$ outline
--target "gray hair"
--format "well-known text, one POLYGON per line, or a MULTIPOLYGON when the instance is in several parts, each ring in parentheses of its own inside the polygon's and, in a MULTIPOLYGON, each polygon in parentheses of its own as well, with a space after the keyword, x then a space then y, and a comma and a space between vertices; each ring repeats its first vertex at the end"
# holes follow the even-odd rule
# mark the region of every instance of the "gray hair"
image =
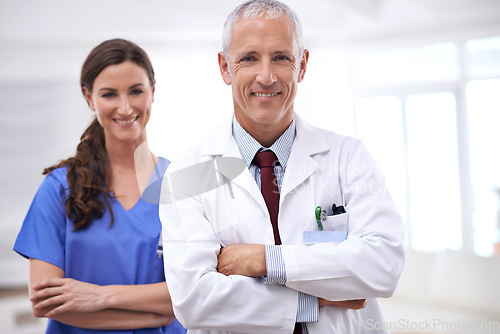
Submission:
POLYGON ((227 60, 231 42, 232 28, 235 22, 240 19, 257 18, 265 17, 267 19, 274 20, 285 16, 293 22, 295 29, 295 40, 299 49, 300 56, 303 56, 304 48, 302 29, 300 22, 295 12, 286 5, 276 0, 250 0, 240 5, 229 14, 224 25, 222 39, 223 54, 227 60))

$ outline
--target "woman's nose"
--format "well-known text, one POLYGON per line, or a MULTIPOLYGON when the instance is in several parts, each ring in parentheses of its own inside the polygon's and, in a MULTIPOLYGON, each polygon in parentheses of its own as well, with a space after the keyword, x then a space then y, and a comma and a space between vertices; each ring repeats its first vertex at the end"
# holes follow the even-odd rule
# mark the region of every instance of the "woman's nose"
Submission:
POLYGON ((133 111, 128 98, 126 97, 125 97, 120 100, 120 103, 118 107, 118 113, 125 116, 130 115, 132 112, 133 111))

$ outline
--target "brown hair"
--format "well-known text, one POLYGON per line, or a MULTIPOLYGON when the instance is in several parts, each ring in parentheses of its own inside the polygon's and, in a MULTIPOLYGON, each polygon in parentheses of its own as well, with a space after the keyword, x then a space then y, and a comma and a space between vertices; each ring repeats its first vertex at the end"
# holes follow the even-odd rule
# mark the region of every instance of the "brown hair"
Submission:
MULTIPOLYGON (((65 210, 68 217, 73 222, 75 231, 89 226, 93 220, 102 218, 106 208, 110 211, 112 224, 113 222, 113 214, 110 202, 112 196, 109 186, 110 178, 108 157, 105 146, 104 130, 95 117, 90 125, 84 132, 77 147, 75 156, 62 161, 50 167, 44 169, 43 174, 47 174, 57 168, 67 166, 67 178, 70 192, 65 201, 65 210), (100 199, 101 194, 104 201, 100 199)), ((84 86, 90 92, 92 92, 94 80, 107 66, 120 64, 126 61, 131 61, 145 69, 152 87, 155 81, 153 67, 145 51, 135 44, 129 41, 121 39, 112 39, 101 43, 92 50, 83 64, 81 73, 80 84, 82 91, 84 86)))

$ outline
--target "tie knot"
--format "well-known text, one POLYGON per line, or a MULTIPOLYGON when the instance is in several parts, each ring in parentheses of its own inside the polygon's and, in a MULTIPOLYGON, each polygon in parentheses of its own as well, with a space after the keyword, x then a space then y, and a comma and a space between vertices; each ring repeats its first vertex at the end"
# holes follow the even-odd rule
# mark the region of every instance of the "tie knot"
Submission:
POLYGON ((273 152, 269 150, 267 151, 263 151, 259 152, 255 155, 254 160, 255 164, 260 168, 269 167, 274 167, 275 161, 276 163, 277 158, 274 152, 273 152))

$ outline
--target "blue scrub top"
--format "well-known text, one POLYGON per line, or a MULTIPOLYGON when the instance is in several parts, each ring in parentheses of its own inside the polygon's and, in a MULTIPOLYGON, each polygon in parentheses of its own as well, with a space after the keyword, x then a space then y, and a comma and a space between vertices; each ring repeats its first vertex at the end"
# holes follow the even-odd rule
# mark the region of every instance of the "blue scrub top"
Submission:
MULTIPOLYGON (((56 169, 46 176, 34 198, 15 243, 14 250, 25 257, 37 259, 50 263, 64 270, 66 277, 99 285, 132 285, 156 283, 165 281, 163 263, 163 258, 157 254, 161 225, 158 213, 159 186, 169 162, 166 158, 159 158, 148 187, 134 207, 126 211, 117 199, 111 199, 111 206, 115 220, 111 226, 110 212, 106 211, 101 219, 94 220, 89 227, 78 231, 73 231, 73 224, 66 215, 64 207, 65 199, 69 192, 66 167, 56 169)), ((159 333, 178 334, 187 332, 176 319, 168 326, 151 329, 103 331, 89 330, 71 326, 49 319, 46 333, 145 333, 159 333)))

